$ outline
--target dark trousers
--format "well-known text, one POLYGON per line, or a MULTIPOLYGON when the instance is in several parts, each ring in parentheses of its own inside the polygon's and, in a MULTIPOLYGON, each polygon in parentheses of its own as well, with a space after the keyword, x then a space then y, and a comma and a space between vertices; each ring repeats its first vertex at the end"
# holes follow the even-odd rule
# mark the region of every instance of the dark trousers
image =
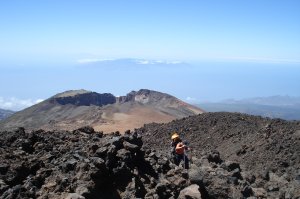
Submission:
POLYGON ((185 169, 189 169, 189 162, 188 157, 184 154, 175 154, 174 157, 174 162, 178 167, 181 161, 185 161, 184 162, 185 169))

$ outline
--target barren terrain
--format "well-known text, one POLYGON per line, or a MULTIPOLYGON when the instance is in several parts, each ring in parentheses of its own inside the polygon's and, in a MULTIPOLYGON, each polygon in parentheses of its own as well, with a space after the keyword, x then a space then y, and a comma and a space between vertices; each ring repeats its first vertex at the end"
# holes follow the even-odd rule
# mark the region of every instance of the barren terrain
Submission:
POLYGON ((128 129, 132 130, 141 127, 145 124, 154 122, 159 123, 171 122, 174 119, 182 118, 191 115, 193 115, 205 112, 199 108, 195 107, 167 94, 148 90, 142 89, 139 91, 132 91, 125 96, 117 97, 107 93, 101 94, 83 90, 73 91, 69 91, 58 94, 42 102, 17 113, 3 121, 0 122, 0 129, 6 130, 21 127, 33 130, 43 129, 48 130, 72 130, 89 125, 99 131, 103 131, 107 133, 114 131, 124 131, 128 129))

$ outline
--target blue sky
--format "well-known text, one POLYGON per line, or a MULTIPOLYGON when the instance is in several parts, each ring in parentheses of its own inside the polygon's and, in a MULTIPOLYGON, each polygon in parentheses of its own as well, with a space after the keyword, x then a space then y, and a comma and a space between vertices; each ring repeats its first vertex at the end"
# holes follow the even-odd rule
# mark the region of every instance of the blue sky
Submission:
POLYGON ((286 95, 299 96, 300 62, 300 0, 265 0, 223 1, 219 0, 203 1, 163 0, 165 1, 151 0, 146 1, 134 0, 85 1, 79 0, 34 0, 22 1, 13 0, 0 2, 0 104, 11 103, 1 108, 21 109, 16 107, 18 100, 33 104, 39 99, 43 99, 65 90, 82 88, 99 92, 110 92, 116 95, 123 95, 132 90, 142 88, 149 88, 169 93, 183 99, 209 100, 214 101, 229 98, 239 98, 276 95, 286 95), (131 59, 131 65, 104 67, 102 60, 109 59, 123 59, 126 58, 155 61, 163 61, 163 64, 134 64, 131 59), (186 64, 172 64, 180 61, 186 64), (94 67, 87 67, 92 63, 94 67))

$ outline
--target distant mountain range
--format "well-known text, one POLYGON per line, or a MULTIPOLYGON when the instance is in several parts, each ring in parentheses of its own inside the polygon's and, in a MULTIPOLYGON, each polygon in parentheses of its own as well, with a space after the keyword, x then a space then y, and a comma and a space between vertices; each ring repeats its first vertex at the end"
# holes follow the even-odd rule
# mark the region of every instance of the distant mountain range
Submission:
POLYGON ((209 112, 218 112, 222 111, 231 112, 236 112, 245 113, 253 115, 258 115, 266 117, 275 118, 280 118, 288 120, 300 120, 300 97, 280 96, 272 96, 270 97, 263 97, 251 98, 239 100, 230 99, 219 102, 213 103, 200 103, 196 105, 200 107, 209 112))
POLYGON ((14 113, 14 111, 2 109, 0 109, 0 120, 4 119, 8 117, 14 113))
POLYGON ((144 89, 137 91, 132 91, 125 96, 117 97, 109 93, 99 93, 83 90, 77 90, 67 91, 56 95, 42 102, 16 113, 7 119, 0 121, 0 129, 11 129, 17 127, 24 127, 28 129, 45 129, 52 130, 56 129, 63 130, 71 130, 88 125, 100 131, 110 132, 115 131, 123 131, 140 127, 147 123, 157 122, 158 123, 164 123, 172 120, 203 113, 203 110, 197 107, 186 103, 168 94, 144 89))

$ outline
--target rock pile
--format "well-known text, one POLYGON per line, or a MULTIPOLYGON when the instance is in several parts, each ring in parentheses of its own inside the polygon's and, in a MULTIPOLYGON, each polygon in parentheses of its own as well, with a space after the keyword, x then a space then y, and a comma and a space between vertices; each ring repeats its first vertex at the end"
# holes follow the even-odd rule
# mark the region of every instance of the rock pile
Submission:
MULTIPOLYGON (((188 141, 191 148, 193 157, 202 158, 207 151, 219 150, 221 158, 226 160, 240 163, 240 168, 244 171, 251 173, 250 182, 256 183, 252 187, 252 196, 255 192, 259 192, 267 193, 268 197, 276 196, 278 198, 295 198, 299 197, 300 183, 299 185, 300 165, 300 121, 286 121, 279 119, 272 119, 236 113, 222 113, 206 113, 177 120, 164 124, 148 124, 141 128, 136 130, 143 135, 144 146, 149 147, 154 147, 163 153, 167 155, 169 150, 170 140, 172 132, 177 131, 184 140, 188 141)), ((246 189, 244 193, 249 191, 251 189, 246 189)), ((214 155, 208 159, 214 159, 214 155)))
MULTIPOLYGON (((177 124, 176 122, 159 126, 153 124, 132 132, 128 131, 122 136, 118 131, 108 136, 89 127, 85 127, 72 131, 48 131, 40 130, 26 133, 23 127, 11 132, 0 132, 0 198, 48 198, 87 199, 108 198, 113 199, 128 198, 145 198, 149 199, 170 198, 191 198, 195 199, 222 198, 278 198, 283 199, 300 197, 300 176, 298 158, 294 159, 294 165, 283 163, 279 170, 275 170, 275 166, 259 170, 253 170, 255 163, 254 159, 251 167, 246 167, 244 162, 235 160, 230 156, 226 156, 226 151, 216 150, 203 147, 201 151, 195 152, 190 169, 186 170, 173 164, 168 154, 163 131, 167 129, 171 130, 172 125, 177 124), (160 138, 156 137, 156 146, 147 134, 151 129, 153 137, 161 133, 160 138), (282 168, 286 169, 283 173, 282 168)), ((276 136, 271 134, 277 131, 276 125, 268 120, 265 120, 271 125, 263 128, 272 130, 269 137, 275 140, 276 136)), ((197 118, 189 118, 181 121, 184 126, 192 121, 196 122, 197 118)), ((282 129, 297 130, 297 124, 292 128, 282 125, 282 129)), ((246 157, 251 150, 247 148, 245 153, 240 156, 246 157)), ((241 136, 247 130, 247 124, 240 132, 241 136)), ((216 121, 214 131, 220 129, 217 125, 221 121, 216 121)), ((269 159, 266 159, 266 166, 270 166, 269 159)), ((252 125, 247 118, 243 122, 252 125)), ((266 155, 273 154, 265 149, 266 155)), ((289 153, 289 149, 282 149, 282 151, 289 153)), ((291 143, 300 141, 295 138, 291 143)), ((196 129, 191 129, 190 132, 197 132, 196 129)), ((285 138, 282 138, 281 143, 285 143, 285 138)), ((236 131, 232 131, 234 139, 236 131)), ((219 132, 223 141, 223 134, 219 132)), ((195 128, 192 124, 189 128, 195 128)), ((300 153, 296 150, 295 155, 300 153)), ((236 152, 235 156, 240 157, 236 152)), ((210 125, 206 128, 210 130, 210 125)))
POLYGON ((146 149, 141 148, 143 144, 140 136, 134 133, 130 134, 128 133, 122 136, 117 133, 113 135, 104 135, 101 133, 95 132, 90 128, 85 127, 71 132, 46 132, 42 130, 29 133, 26 133, 22 127, 13 132, 0 132, 0 155, 1 159, 0 168, 0 198, 66 198, 70 199, 91 198, 177 198, 180 194, 181 199, 192 193, 199 198, 200 194, 199 190, 192 186, 192 190, 185 188, 190 185, 187 174, 181 167, 176 167, 165 157, 154 150, 146 149))

